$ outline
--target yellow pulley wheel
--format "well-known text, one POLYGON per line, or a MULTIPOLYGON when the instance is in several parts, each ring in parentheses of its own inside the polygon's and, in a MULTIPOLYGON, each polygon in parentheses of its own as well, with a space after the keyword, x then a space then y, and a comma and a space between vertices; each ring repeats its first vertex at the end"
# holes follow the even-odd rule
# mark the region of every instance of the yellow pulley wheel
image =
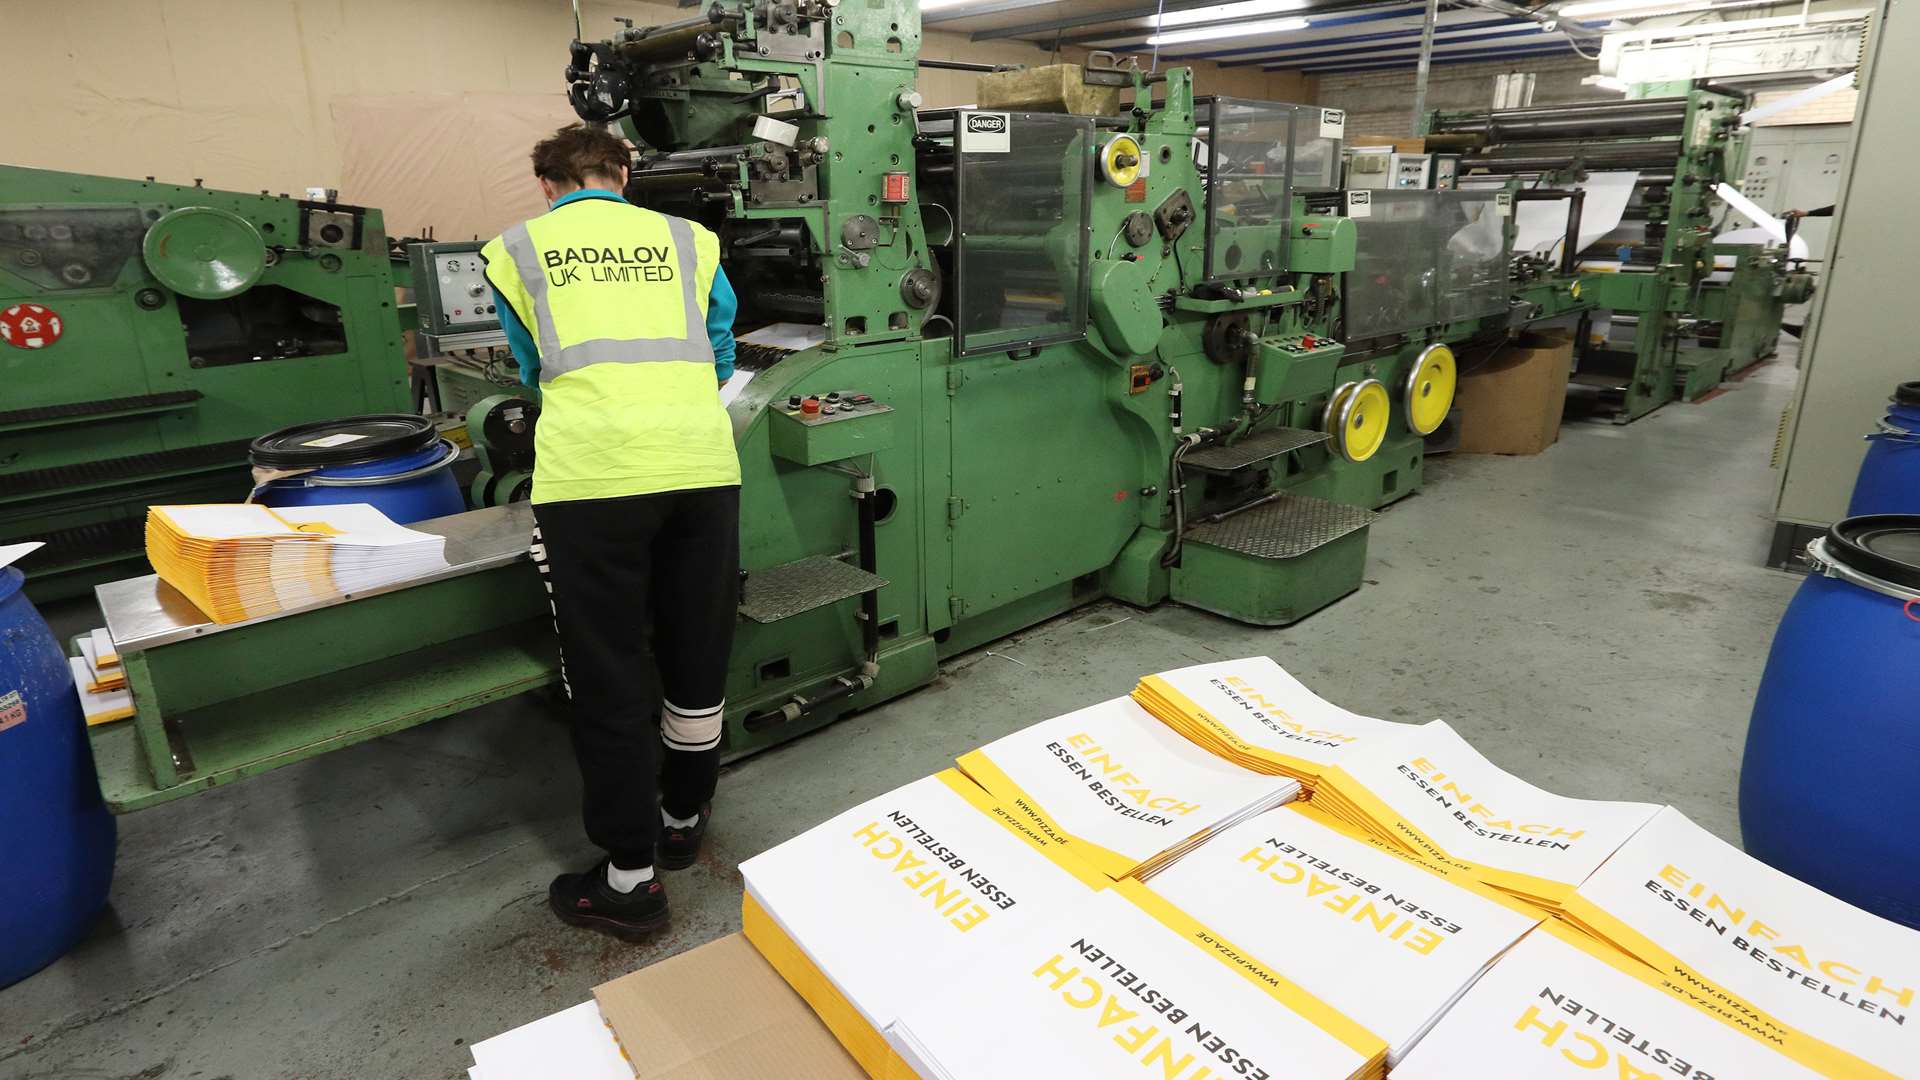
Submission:
POLYGON ((1403 395, 1408 427, 1415 433, 1424 436, 1433 432, 1442 424, 1453 402, 1457 387, 1457 364, 1452 350, 1446 344, 1434 343, 1423 350, 1415 360, 1405 385, 1403 395))
POLYGON ((1123 134, 1114 136, 1100 149, 1100 165, 1103 176, 1116 187, 1126 188, 1132 185, 1142 174, 1144 156, 1141 146, 1133 136, 1123 134))
POLYGON ((1355 385, 1352 390, 1339 398, 1337 409, 1332 410, 1336 428, 1334 439, 1336 447, 1346 460, 1357 463, 1368 460, 1379 450, 1385 439, 1387 422, 1391 407, 1391 395, 1378 379, 1368 379, 1355 385))
POLYGON ((1339 422, 1339 415, 1346 399, 1360 383, 1348 382, 1338 386, 1329 398, 1321 419, 1321 427, 1338 449, 1342 435, 1339 422))

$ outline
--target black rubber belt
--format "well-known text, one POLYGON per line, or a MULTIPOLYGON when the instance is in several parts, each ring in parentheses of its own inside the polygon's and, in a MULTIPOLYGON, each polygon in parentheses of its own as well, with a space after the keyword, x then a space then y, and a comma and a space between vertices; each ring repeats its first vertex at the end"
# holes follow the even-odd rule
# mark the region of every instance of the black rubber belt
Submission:
POLYGON ((208 471, 227 466, 246 466, 250 441, 243 439, 170 451, 89 462, 0 476, 0 498, 11 498, 77 487, 93 487, 194 471, 208 471))
POLYGON ((45 541, 46 546, 22 558, 16 565, 29 574, 56 572, 66 567, 90 564, 113 556, 138 557, 144 556, 144 517, 85 525, 47 532, 34 532, 29 539, 45 541))
POLYGON ((202 392, 195 390, 184 390, 157 394, 61 404, 0 412, 0 427, 51 420, 74 419, 192 403, 203 398, 202 392))

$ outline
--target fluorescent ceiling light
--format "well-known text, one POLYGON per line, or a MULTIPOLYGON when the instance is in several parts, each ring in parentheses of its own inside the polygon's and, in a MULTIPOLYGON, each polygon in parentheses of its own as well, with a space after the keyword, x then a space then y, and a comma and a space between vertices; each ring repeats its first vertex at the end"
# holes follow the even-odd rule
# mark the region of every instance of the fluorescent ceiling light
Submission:
POLYGON ((1252 22, 1208 26, 1155 34, 1147 39, 1147 44, 1156 47, 1232 37, 1252 36, 1304 29, 1310 26, 1307 19, 1295 17, 1252 22))
POLYGON ((1149 20, 1156 30, 1231 19, 1248 16, 1277 14, 1281 12, 1299 10, 1308 6, 1307 0, 1244 0, 1244 2, 1228 3, 1193 9, 1163 13, 1149 20))
POLYGON ((920 0, 919 9, 923 11, 956 8, 968 5, 975 2, 975 0, 920 0))
POLYGON ((1736 0, 1730 3, 1717 3, 1711 0, 1616 0, 1581 0, 1555 8, 1553 14, 1560 17, 1577 18, 1589 16, 1634 17, 1653 14, 1711 10, 1716 8, 1754 6, 1753 0, 1736 0))

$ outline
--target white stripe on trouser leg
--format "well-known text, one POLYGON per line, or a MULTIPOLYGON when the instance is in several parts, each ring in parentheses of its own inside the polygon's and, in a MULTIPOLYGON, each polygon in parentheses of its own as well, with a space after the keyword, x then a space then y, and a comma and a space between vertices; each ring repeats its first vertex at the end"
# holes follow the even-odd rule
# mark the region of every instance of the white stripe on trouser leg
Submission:
POLYGON ((718 747, 723 727, 725 700, 718 704, 706 709, 683 709, 668 701, 663 702, 661 733, 663 741, 668 748, 685 751, 702 751, 718 747))
MULTIPOLYGON (((533 531, 529 552, 539 574, 548 597, 557 643, 560 631, 557 605, 553 598, 553 587, 549 574, 549 567, 541 530, 537 526, 533 531)), ((570 701, 573 697, 570 684, 567 678, 564 648, 556 645, 559 657, 559 672, 563 692, 570 701)))

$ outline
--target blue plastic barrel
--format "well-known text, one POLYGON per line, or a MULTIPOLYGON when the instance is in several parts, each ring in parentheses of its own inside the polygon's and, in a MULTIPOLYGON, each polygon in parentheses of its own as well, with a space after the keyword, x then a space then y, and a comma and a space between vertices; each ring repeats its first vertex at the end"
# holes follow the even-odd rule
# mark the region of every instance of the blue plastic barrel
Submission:
POLYGON ((67 659, 44 620, 22 591, 23 575, 16 567, 0 568, 0 989, 31 975, 78 943, 104 907, 111 882, 117 836, 116 825, 101 799, 88 736, 67 659))
POLYGON ((1898 513, 1920 513, 1920 380, 1897 385, 1885 417, 1878 423, 1876 431, 1868 435, 1869 448, 1858 474, 1847 516, 1898 513))
POLYGON ((255 468, 300 473, 272 479, 255 488, 254 501, 270 506, 304 506, 367 502, 397 523, 405 524, 462 512, 467 508, 461 488, 451 469, 459 450, 440 436, 430 420, 413 414, 381 414, 296 425, 258 438, 252 443, 251 456, 255 468))
POLYGON ((1920 514, 1849 517, 1807 547, 1814 570, 1802 583, 1777 630, 1753 709, 1740 781, 1740 823, 1747 853, 1830 894, 1892 920, 1920 929, 1920 847, 1912 837, 1920 816, 1920 514))

